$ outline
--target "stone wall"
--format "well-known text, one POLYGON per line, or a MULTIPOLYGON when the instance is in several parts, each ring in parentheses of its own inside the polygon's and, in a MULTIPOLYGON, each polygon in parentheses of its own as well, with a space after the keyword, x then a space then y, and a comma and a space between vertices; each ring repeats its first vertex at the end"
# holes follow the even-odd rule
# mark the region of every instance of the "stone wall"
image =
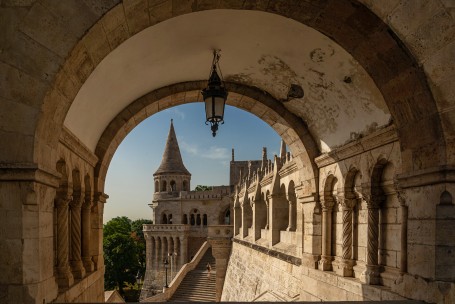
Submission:
POLYGON ((265 293, 270 292, 279 294, 284 300, 299 299, 301 286, 301 272, 300 267, 263 253, 235 242, 234 242, 228 266, 222 297, 222 301, 252 301, 265 293))
MULTIPOLYGON (((325 272, 292 263, 296 261, 287 262, 277 257, 273 257, 265 252, 234 242, 228 266, 222 297, 222 301, 341 301, 352 301, 371 300, 375 301, 396 300, 402 300, 407 299, 398 295, 391 289, 379 286, 361 284, 358 280, 338 276, 333 272, 325 272)), ((437 283, 416 279, 409 275, 404 275, 401 281, 397 282, 395 286, 401 289, 401 293, 414 294, 416 298, 422 298, 429 302, 454 303, 455 297, 455 283, 437 283)))

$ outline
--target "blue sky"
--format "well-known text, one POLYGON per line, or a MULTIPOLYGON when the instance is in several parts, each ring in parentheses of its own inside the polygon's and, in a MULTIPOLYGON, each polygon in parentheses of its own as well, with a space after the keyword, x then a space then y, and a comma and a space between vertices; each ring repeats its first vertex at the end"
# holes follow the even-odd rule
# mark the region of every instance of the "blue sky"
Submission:
POLYGON ((204 104, 200 102, 178 106, 162 111, 148 118, 131 131, 118 148, 110 164, 106 180, 105 192, 110 196, 104 210, 104 223, 117 216, 126 216, 131 219, 146 218, 151 218, 151 210, 147 203, 151 203, 153 192, 153 174, 159 166, 169 130, 170 120, 174 119, 174 125, 182 156, 185 165, 192 175, 191 182, 191 191, 198 185, 229 185, 229 163, 231 159, 231 149, 235 148, 235 160, 246 160, 261 159, 262 147, 267 147, 268 158, 272 159, 274 154, 278 154, 281 140, 277 133, 267 124, 252 114, 234 107, 226 106, 225 115, 225 124, 220 126, 215 139, 211 134, 210 127, 205 124, 204 104))

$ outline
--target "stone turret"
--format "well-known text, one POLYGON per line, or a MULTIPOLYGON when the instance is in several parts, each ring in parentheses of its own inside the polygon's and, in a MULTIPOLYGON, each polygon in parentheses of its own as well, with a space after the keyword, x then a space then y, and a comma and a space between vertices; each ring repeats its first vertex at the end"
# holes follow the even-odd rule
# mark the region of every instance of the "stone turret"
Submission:
POLYGON ((190 186, 191 174, 186 168, 183 163, 173 124, 173 120, 171 120, 170 128, 165 148, 160 166, 154 174, 155 192, 169 192, 190 191, 190 186))

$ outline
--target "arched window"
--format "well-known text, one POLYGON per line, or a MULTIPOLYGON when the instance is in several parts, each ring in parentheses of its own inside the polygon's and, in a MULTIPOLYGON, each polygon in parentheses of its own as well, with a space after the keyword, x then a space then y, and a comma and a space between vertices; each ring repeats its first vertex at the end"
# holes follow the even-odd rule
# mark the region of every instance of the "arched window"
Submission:
POLYGON ((190 223, 193 227, 195 224, 195 218, 194 214, 191 214, 190 219, 190 223))
POLYGON ((172 224, 172 214, 169 214, 168 217, 168 224, 172 224))
POLYGON ((159 182, 157 181, 155 181, 155 192, 159 192, 159 182))
POLYGON ((167 183, 168 182, 164 181, 163 180, 162 185, 161 191, 163 192, 167 191, 167 183))
POLYGON ((207 226, 207 214, 203 214, 203 226, 207 226))
POLYGON ((224 219, 224 223, 225 225, 229 225, 231 224, 230 213, 230 209, 227 209, 225 212, 224 219))
POLYGON ((160 223, 164 224, 167 224, 168 222, 168 220, 166 214, 163 213, 162 216, 162 222, 160 223))
POLYGON ((197 214, 196 221, 196 225, 199 226, 201 225, 201 218, 200 214, 197 214))
POLYGON ((188 218, 187 214, 184 214, 183 217, 183 224, 188 224, 188 218))
POLYGON ((176 184, 174 180, 173 179, 170 183, 171 192, 172 191, 177 191, 176 186, 176 184))

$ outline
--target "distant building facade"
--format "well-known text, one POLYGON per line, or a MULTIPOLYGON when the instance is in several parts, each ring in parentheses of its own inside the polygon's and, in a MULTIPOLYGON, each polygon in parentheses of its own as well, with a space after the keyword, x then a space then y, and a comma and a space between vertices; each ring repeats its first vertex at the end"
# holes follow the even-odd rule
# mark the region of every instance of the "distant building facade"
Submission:
POLYGON ((191 181, 191 173, 184 167, 172 120, 161 164, 154 174, 154 190, 153 201, 149 205, 152 209, 152 219, 154 224, 144 226, 144 233, 146 240, 146 247, 147 265, 144 283, 141 295, 142 300, 161 290, 165 284, 165 273, 164 262, 167 258, 169 263, 168 276, 168 283, 178 271, 182 265, 190 261, 207 238, 208 225, 232 224, 231 216, 232 208, 230 197, 232 191, 230 186, 215 186, 209 191, 190 191, 191 181))

